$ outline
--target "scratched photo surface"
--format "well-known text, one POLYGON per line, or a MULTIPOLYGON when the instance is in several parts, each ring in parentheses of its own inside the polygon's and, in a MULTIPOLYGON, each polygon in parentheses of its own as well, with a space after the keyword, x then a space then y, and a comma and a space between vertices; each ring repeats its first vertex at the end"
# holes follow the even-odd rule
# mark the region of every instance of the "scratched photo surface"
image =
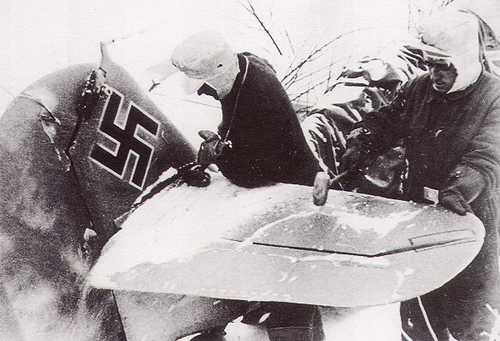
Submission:
MULTIPOLYGON (((419 297, 441 287, 467 267, 489 237, 480 220, 471 214, 459 215, 439 207, 400 200, 406 174, 405 146, 401 143, 375 159, 358 179, 338 167, 351 128, 368 113, 393 101, 400 86, 428 72, 425 55, 411 48, 419 41, 419 22, 428 15, 450 8, 472 10, 484 58, 482 68, 500 76, 500 3, 496 0, 213 0, 107 0, 71 1, 3 0, 0 5, 0 221, 0 341, 129 341, 192 340, 276 340, 275 330, 300 324, 305 313, 312 316, 307 333, 293 336, 301 340, 415 340, 402 330, 412 319, 401 321, 400 302, 419 297), (202 161, 199 144, 217 142, 217 148, 238 148, 238 137, 229 137, 236 124, 225 122, 222 112, 236 113, 238 105, 249 107, 245 115, 259 115, 272 105, 276 95, 283 97, 276 110, 293 113, 294 126, 319 171, 329 169, 331 177, 320 200, 314 179, 271 182, 253 186, 241 185, 212 163, 202 161), (210 89, 217 79, 202 80, 196 89, 187 92, 186 66, 208 56, 199 51, 222 51, 214 37, 221 36, 231 48, 239 74, 230 81, 241 86, 227 95, 237 98, 231 102, 196 93, 204 80, 210 89), (171 62, 174 51, 185 39, 202 31, 207 38, 192 46, 184 66, 171 62), (245 95, 244 87, 255 86, 255 97, 245 95)), ((290 175, 293 170, 281 168, 282 151, 266 132, 280 130, 288 139, 289 129, 264 116, 255 126, 244 126, 258 145, 246 146, 248 155, 273 154, 272 166, 290 175)), ((484 302, 486 320, 499 321, 481 335, 486 341, 500 340, 500 318, 493 302, 484 302)), ((431 332, 428 340, 447 340, 448 335, 431 332)), ((437 202, 438 192, 427 192, 429 203, 437 202)), ((432 323, 426 314, 418 322, 427 327, 432 323)))

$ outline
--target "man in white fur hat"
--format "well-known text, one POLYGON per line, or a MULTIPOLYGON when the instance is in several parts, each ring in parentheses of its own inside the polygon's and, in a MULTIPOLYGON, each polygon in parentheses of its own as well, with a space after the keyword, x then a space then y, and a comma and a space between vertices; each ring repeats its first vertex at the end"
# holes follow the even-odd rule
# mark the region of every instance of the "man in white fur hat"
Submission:
MULTIPOLYGON (((306 143, 299 121, 286 92, 277 77, 274 69, 266 60, 247 52, 237 54, 219 33, 211 31, 206 31, 192 35, 182 42, 172 53, 171 60, 174 66, 184 73, 186 90, 214 97, 221 102, 222 120, 216 133, 204 131, 199 133, 205 140, 201 145, 198 155, 198 162, 206 165, 215 162, 225 177, 237 185, 247 187, 256 187, 275 182, 281 182, 308 185, 312 184, 317 171, 321 170, 319 163, 306 143)), ((261 316, 269 316, 262 324, 266 326, 271 341, 320 341, 324 338, 319 310, 316 306, 301 304, 274 302, 265 302, 260 304, 250 305, 244 322, 260 321, 261 316)), ((221 340, 224 333, 224 326, 219 326, 202 334, 195 340, 221 340)), ((198 177, 191 175, 185 180, 196 185, 198 177)))
POLYGON ((319 163, 306 143, 299 121, 285 90, 279 81, 273 68, 266 60, 248 52, 236 53, 221 35, 212 31, 204 31, 188 37, 173 51, 171 59, 174 66, 184 73, 187 90, 211 96, 220 101, 222 110, 222 121, 218 128, 218 134, 206 132, 200 134, 206 141, 201 146, 199 156, 204 163, 216 163, 223 175, 235 184, 246 187, 255 187, 274 182, 282 182, 309 185, 313 183, 316 172, 320 170, 319 163))
POLYGON ((413 300, 402 303, 401 312, 404 331, 414 340, 448 340, 450 335, 459 340, 475 340, 488 339, 495 317, 488 308, 498 309, 499 291, 498 245, 497 238, 500 208, 499 200, 500 174, 500 79, 483 70, 480 58, 477 19, 470 14, 452 9, 445 9, 435 13, 420 24, 420 42, 417 47, 422 51, 429 72, 407 83, 390 105, 367 115, 350 134, 341 165, 344 169, 358 169, 366 167, 366 153, 374 155, 387 149, 398 139, 405 138, 409 165, 405 195, 408 200, 430 203, 435 202, 461 215, 472 212, 483 222, 486 232, 484 244, 478 255, 466 269, 442 287, 413 300))

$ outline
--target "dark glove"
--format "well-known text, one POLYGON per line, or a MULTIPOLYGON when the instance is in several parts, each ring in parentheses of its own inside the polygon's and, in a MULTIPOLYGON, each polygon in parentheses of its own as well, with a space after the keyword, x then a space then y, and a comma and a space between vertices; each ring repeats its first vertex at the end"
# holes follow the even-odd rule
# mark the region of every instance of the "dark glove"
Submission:
POLYGON ((464 215, 468 212, 473 212, 470 206, 464 198, 461 193, 455 190, 447 189, 448 190, 443 190, 439 192, 439 204, 448 209, 460 215, 464 215))
POLYGON ((340 172, 347 171, 354 172, 361 171, 368 167, 374 160, 376 155, 373 148, 373 144, 371 132, 365 128, 356 128, 347 136, 347 148, 340 160, 340 172))
POLYGON ((196 187, 205 187, 210 184, 211 178, 209 174, 204 171, 205 167, 195 163, 192 163, 185 165, 178 169, 178 172, 180 176, 188 185, 196 187))
POLYGON ((197 158, 197 163, 205 167, 212 163, 216 163, 219 158, 225 150, 231 146, 230 141, 222 141, 219 135, 208 130, 199 130, 199 136, 203 138, 205 141, 201 143, 197 158))
POLYGON ((472 167, 465 165, 458 165, 450 174, 448 178, 446 187, 439 191, 439 202, 442 206, 447 208, 460 215, 464 215, 468 212, 473 212, 469 204, 479 196, 486 186, 486 183, 481 173, 472 167))

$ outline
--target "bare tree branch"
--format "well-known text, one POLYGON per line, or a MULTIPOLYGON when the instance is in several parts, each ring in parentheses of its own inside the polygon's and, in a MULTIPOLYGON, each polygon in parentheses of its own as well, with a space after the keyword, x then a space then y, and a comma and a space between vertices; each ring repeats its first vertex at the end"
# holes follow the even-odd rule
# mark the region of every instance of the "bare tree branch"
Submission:
POLYGON ((257 13, 255 9, 250 0, 247 0, 248 7, 243 4, 242 5, 249 13, 255 17, 264 31, 268 36, 277 50, 280 55, 284 55, 283 54, 277 43, 272 35, 266 26, 257 13))
POLYGON ((312 52, 307 56, 286 74, 282 77, 281 82, 286 84, 287 82, 287 78, 296 76, 295 74, 307 63, 313 60, 314 56, 325 48, 333 42, 334 41, 330 41, 320 47, 312 52))
POLYGON ((297 72, 286 81, 288 82, 282 82, 283 85, 286 90, 287 90, 294 84, 297 79, 299 75, 299 73, 297 72))
POLYGON ((286 86, 286 85, 290 86, 294 83, 299 82, 310 77, 323 71, 329 69, 329 73, 331 73, 331 68, 334 64, 338 62, 346 59, 344 56, 343 58, 339 58, 331 61, 328 65, 317 68, 309 72, 304 74, 299 77, 299 73, 295 73, 293 77, 288 80, 287 81, 284 85, 286 86), (291 81, 293 78, 293 82, 291 81))
POLYGON ((326 85, 326 89, 328 89, 330 85, 330 83, 332 76, 332 72, 333 60, 329 65, 328 75, 326 85))
POLYGON ((456 0, 442 0, 441 5, 443 7, 450 5, 451 3, 455 1, 456 0))
POLYGON ((342 33, 338 35, 334 38, 332 40, 328 41, 319 47, 314 50, 299 63, 286 74, 281 80, 282 83, 285 83, 289 77, 293 76, 293 74, 297 72, 307 63, 313 60, 316 55, 335 42, 347 35, 364 30, 371 29, 369 28, 359 28, 346 32, 342 33))
POLYGON ((327 79, 324 80, 319 82, 313 85, 304 91, 300 93, 291 99, 291 102, 293 102, 300 98, 301 97, 307 94, 319 86, 327 82, 327 79))
POLYGON ((289 45, 289 46, 293 55, 295 55, 295 49, 290 36, 288 30, 285 29, 285 35, 288 41, 289 45))
MULTIPOLYGON (((328 66, 325 66, 310 73, 297 78, 296 82, 305 79, 310 76, 316 73, 323 71, 323 70, 328 68, 329 70, 328 74, 325 78, 325 79, 316 83, 297 95, 291 100, 292 102, 309 93, 313 90, 322 85, 326 83, 328 89, 329 82, 331 81, 333 75, 331 69, 332 71, 332 66, 338 62, 351 58, 349 57, 343 57, 341 58, 337 58, 331 61, 328 66)), ((297 74, 293 76, 296 78, 297 74)))

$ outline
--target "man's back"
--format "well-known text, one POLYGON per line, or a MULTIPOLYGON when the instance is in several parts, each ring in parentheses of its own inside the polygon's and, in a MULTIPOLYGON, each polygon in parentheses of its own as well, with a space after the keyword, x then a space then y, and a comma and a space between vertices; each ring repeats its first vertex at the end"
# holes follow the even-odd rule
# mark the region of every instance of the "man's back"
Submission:
POLYGON ((233 89, 222 101, 223 119, 219 132, 221 136, 225 136, 229 129, 228 138, 232 143, 233 147, 224 154, 218 164, 223 174, 235 183, 246 186, 253 186, 272 181, 286 182, 312 185, 315 174, 319 169, 318 162, 307 145, 295 112, 283 87, 277 78, 273 68, 263 59, 248 53, 238 54, 241 70, 234 84, 233 89), (247 63, 248 69, 244 78, 247 63))

